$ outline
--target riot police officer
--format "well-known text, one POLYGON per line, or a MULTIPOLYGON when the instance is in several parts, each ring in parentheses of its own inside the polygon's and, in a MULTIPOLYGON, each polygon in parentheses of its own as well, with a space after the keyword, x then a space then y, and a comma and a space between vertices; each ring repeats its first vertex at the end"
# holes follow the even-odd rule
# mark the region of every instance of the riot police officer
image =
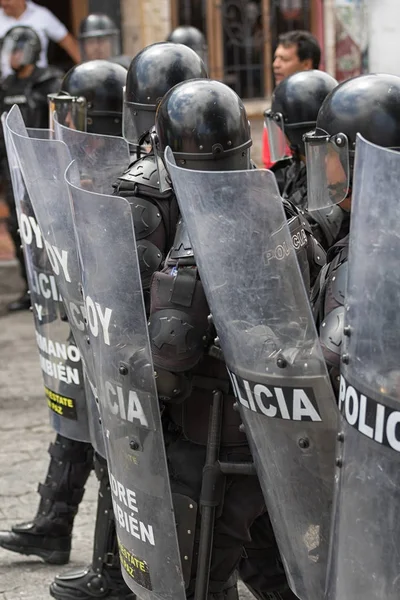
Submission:
POLYGON ((131 59, 127 56, 121 55, 121 47, 120 32, 116 25, 108 15, 100 13, 91 13, 80 22, 78 37, 82 61, 99 59, 108 60, 118 63, 128 69, 131 59))
POLYGON ((174 29, 169 35, 167 41, 175 43, 179 43, 187 46, 193 49, 203 60, 207 65, 207 45, 204 34, 196 27, 184 25, 186 26, 180 26, 174 29))
MULTIPOLYGON (((54 67, 40 68, 36 66, 40 56, 41 46, 39 37, 32 28, 25 26, 16 26, 9 30, 4 38, 3 45, 3 56, 7 57, 14 72, 2 82, 0 93, 1 112, 8 111, 15 103, 19 106, 27 126, 35 128, 47 128, 47 95, 59 89, 62 73, 54 67)), ((16 255, 20 266, 21 274, 25 282, 25 289, 22 296, 8 305, 8 311, 14 311, 28 309, 31 305, 28 293, 26 271, 18 233, 18 224, 3 137, 2 136, 1 149, 1 169, 6 185, 6 199, 10 215, 7 222, 10 235, 14 243, 16 255)))
MULTIPOLYGON (((93 450, 91 444, 68 439, 58 434, 54 444, 50 445, 49 451, 51 458, 45 484, 39 484, 40 503, 38 511, 32 522, 14 526, 10 532, 0 532, 0 543, 4 548, 23 554, 35 555, 52 564, 63 564, 69 561, 73 522, 84 493, 84 486, 93 467, 93 450)), ((75 66, 66 74, 61 84, 62 93, 50 95, 50 108, 58 113, 60 117, 76 118, 74 126, 79 125, 93 133, 122 135, 122 111, 123 89, 126 78, 126 70, 121 65, 98 60, 75 66), (85 111, 81 112, 74 110, 82 106, 81 99, 85 99, 85 111)), ((112 583, 113 590, 120 589, 122 598, 128 593, 120 575, 118 555, 115 549, 115 530, 113 526, 111 501, 105 460, 96 454, 94 465, 100 484, 95 536, 95 556, 103 557, 96 566, 96 581, 103 597, 108 575, 116 575, 112 583), (104 560, 108 563, 104 574, 102 569, 104 560), (114 563, 110 559, 110 555, 115 558, 114 563)), ((86 585, 91 580, 85 580, 84 591, 88 589, 86 585)))
MULTIPOLYGON (((265 520, 258 522, 258 529, 262 531, 258 554, 262 553, 265 577, 259 592, 287 598, 295 598, 288 587, 279 553, 265 507, 257 477, 240 474, 240 463, 252 461, 246 437, 239 428, 240 419, 234 408, 234 396, 226 371, 225 361, 216 341, 212 322, 208 317, 209 309, 193 251, 183 222, 181 222, 162 271, 155 273, 151 288, 149 330, 155 368, 160 382, 165 381, 161 395, 165 408, 163 413, 167 454, 170 470, 172 491, 188 495, 206 511, 206 507, 219 504, 214 524, 212 548, 208 547, 211 563, 209 573, 203 566, 205 524, 199 515, 196 526, 195 548, 187 597, 206 589, 203 578, 208 577, 208 598, 222 594, 229 598, 237 598, 235 571, 239 567, 244 547, 251 543, 252 529, 258 518, 265 515, 265 520), (220 476, 225 482, 225 495, 214 497, 209 493, 207 474, 218 469, 208 463, 208 453, 212 439, 208 430, 209 415, 214 413, 216 389, 223 394, 223 410, 220 424, 221 438, 217 460, 233 462, 229 474, 220 476)), ((251 140, 250 129, 243 103, 232 89, 217 81, 198 80, 177 85, 162 100, 156 116, 157 150, 161 155, 169 145, 179 168, 201 171, 226 171, 247 170, 251 168, 250 153, 251 140)), ((297 255, 308 285, 309 276, 306 250, 303 245, 297 255)), ((287 215, 294 230, 299 224, 299 216, 295 211, 287 215)), ((249 585, 253 583, 249 568, 247 574, 249 585)), ((237 202, 238 198, 232 198, 232 211, 237 202)))
POLYGON ((337 85, 337 81, 323 71, 311 70, 296 73, 283 80, 274 90, 271 108, 265 112, 265 117, 271 154, 277 161, 271 170, 275 173, 282 196, 294 204, 305 213, 313 228, 313 232, 326 250, 333 244, 340 229, 343 219, 343 212, 338 206, 328 211, 320 211, 310 216, 307 212, 307 190, 306 163, 304 143, 302 139, 303 135, 315 127, 316 120, 320 106, 326 97, 337 85), (292 154, 291 158, 283 158, 287 142, 289 142, 292 154))
MULTIPOLYGON (((81 98, 85 98, 85 130, 89 133, 118 136, 122 136, 122 118, 123 90, 126 80, 127 70, 121 65, 105 60, 92 60, 81 64, 70 70, 63 78, 61 95, 51 98, 60 121, 63 115, 66 124, 71 126, 68 119, 73 112, 72 107, 81 98)), ((75 597, 78 592, 81 598, 90 593, 91 597, 98 595, 102 597, 112 594, 117 594, 118 598, 128 598, 131 594, 121 576, 109 480, 106 459, 94 452, 94 469, 99 482, 99 488, 93 547, 93 557, 91 569, 74 571, 57 577, 50 587, 50 594, 56 598, 75 597)))
POLYGON ((371 142, 387 148, 400 146, 400 130, 398 118, 398 100, 400 91, 400 79, 392 75, 363 75, 340 84, 324 101, 318 114, 315 130, 304 136, 307 161, 308 177, 308 207, 312 214, 317 210, 337 205, 349 216, 344 222, 337 242, 329 249, 327 257, 328 266, 322 271, 313 291, 313 299, 315 315, 325 358, 331 373, 332 381, 337 390, 339 378, 345 292, 346 288, 353 173, 356 137, 358 133, 371 142))
MULTIPOLYGON (((170 87, 183 80, 206 76, 204 64, 194 51, 182 45, 167 43, 158 43, 145 48, 133 60, 127 73, 125 99, 123 111, 123 131, 125 139, 131 144, 139 148, 144 141, 151 141, 150 131, 153 126, 158 102, 170 87)), ((176 201, 170 190, 164 190, 163 180, 159 180, 154 153, 150 153, 132 163, 115 184, 116 193, 130 200, 138 245, 140 266, 144 295, 148 298, 151 276, 161 265, 166 249, 173 239, 178 216, 176 201)), ((119 565, 114 519, 106 466, 103 462, 100 466, 100 483, 105 482, 102 491, 104 499, 98 506, 92 565, 83 571, 57 576, 50 588, 51 595, 57 599, 75 598, 78 593, 80 598, 109 597, 127 598, 132 595, 123 581, 119 565), (108 516, 102 515, 105 508, 108 516)), ((73 83, 73 77, 66 75, 68 92, 91 97, 84 89, 73 83)), ((95 102, 93 97, 93 112, 87 114, 96 122, 95 102)), ((109 129, 114 120, 109 117, 106 133, 117 133, 109 129)), ((103 126, 105 117, 103 109, 98 116, 103 126)), ((86 78, 82 77, 81 85, 85 85, 86 78)), ((85 71, 85 63, 79 68, 85 71)), ((115 127, 121 127, 120 121, 115 127)))
MULTIPOLYGON (((65 76, 62 83, 61 91, 76 99, 82 97, 86 100, 85 109, 85 130, 89 133, 95 133, 118 136, 122 136, 122 120, 121 109, 123 97, 123 88, 126 80, 127 70, 122 66, 106 60, 92 60, 73 67, 65 76)), ((60 103, 57 103, 57 97, 50 99, 55 101, 54 110, 58 110, 59 118, 63 116, 65 121, 66 115, 61 114, 63 98, 61 93, 60 103)), ((71 105, 66 97, 66 108, 71 105)))
POLYGON ((335 484, 335 505, 326 599, 367 597, 375 600, 383 597, 394 600, 399 596, 398 571, 399 534, 397 517, 399 500, 398 433, 392 423, 398 419, 398 260, 398 186, 400 135, 399 103, 400 99, 400 78, 394 75, 372 74, 355 78, 340 84, 325 101, 318 114, 316 129, 305 137, 309 180, 308 201, 310 210, 337 204, 351 216, 351 226, 328 252, 328 262, 314 291, 314 310, 322 348, 337 395, 340 413, 335 484))

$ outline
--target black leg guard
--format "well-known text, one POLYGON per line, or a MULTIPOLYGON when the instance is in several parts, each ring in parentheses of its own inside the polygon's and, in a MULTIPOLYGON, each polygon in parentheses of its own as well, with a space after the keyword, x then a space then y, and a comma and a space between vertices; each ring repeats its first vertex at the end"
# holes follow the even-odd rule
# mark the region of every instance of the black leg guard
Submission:
POLYGON ((11 551, 26 555, 36 555, 51 564, 66 564, 69 560, 71 545, 71 535, 73 522, 84 493, 84 486, 93 467, 93 451, 90 444, 74 441, 57 434, 55 443, 50 445, 49 452, 51 457, 45 484, 39 484, 38 491, 41 497, 37 513, 33 521, 13 526, 11 531, 0 531, 0 546, 11 551))
POLYGON ((299 600, 297 596, 293 592, 287 585, 285 590, 281 591, 261 592, 251 587, 250 585, 246 584, 246 586, 249 590, 255 597, 258 600, 299 600))
MULTIPOLYGON (((187 598, 191 600, 238 600, 236 568, 243 551, 243 543, 250 540, 248 531, 251 523, 264 509, 264 500, 251 462, 251 455, 247 446, 230 446, 225 448, 221 446, 221 418, 223 398, 221 392, 214 391, 208 431, 207 446, 190 442, 178 427, 169 424, 166 417, 164 422, 167 457, 173 497, 181 495, 192 499, 192 505, 199 504, 202 514, 197 516, 191 568, 185 579, 187 598)), ((192 525, 185 528, 194 531, 192 525)), ((175 512, 180 507, 175 503, 175 512)), ((189 550, 183 554, 189 557, 189 550)), ((179 542, 182 548, 180 535, 179 542)))
POLYGON ((269 517, 267 512, 265 512, 255 520, 250 530, 252 541, 245 548, 245 556, 242 558, 238 568, 239 575, 246 586, 258 600, 297 600, 297 596, 293 593, 289 587, 280 554, 269 517))
MULTIPOLYGON (((207 600, 239 600, 239 595, 237 585, 237 578, 235 574, 229 578, 229 580, 223 584, 220 582, 215 582, 210 580, 208 583, 207 600)), ((196 598, 192 583, 186 591, 186 596, 188 600, 193 600, 196 598)))
POLYGON ((58 600, 89 600, 95 598, 103 598, 127 600, 134 600, 135 596, 124 582, 121 571, 113 510, 111 492, 106 461, 95 454, 95 471, 100 483, 96 518, 92 564, 84 570, 75 571, 56 577, 50 588, 50 594, 58 600))

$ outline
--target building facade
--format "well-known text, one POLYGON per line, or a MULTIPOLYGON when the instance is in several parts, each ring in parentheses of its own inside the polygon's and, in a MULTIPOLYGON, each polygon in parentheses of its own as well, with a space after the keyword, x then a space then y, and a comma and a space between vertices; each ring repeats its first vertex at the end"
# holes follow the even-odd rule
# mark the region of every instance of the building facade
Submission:
POLYGON ((35 0, 41 4, 48 6, 69 28, 73 33, 77 33, 80 20, 90 12, 106 12, 121 26, 124 53, 133 56, 142 48, 151 43, 165 40, 171 30, 179 25, 194 25, 204 32, 208 44, 208 63, 210 76, 226 82, 244 99, 264 98, 269 97, 273 89, 272 62, 274 48, 279 34, 294 29, 309 29, 322 41, 323 35, 321 6, 323 0, 69 0, 55 5, 51 0, 35 0))
MULTIPOLYGON (((270 98, 274 85, 272 70, 273 53, 279 34, 295 29, 305 29, 314 33, 320 42, 323 52, 322 68, 327 70, 340 81, 368 70, 368 50, 374 48, 374 55, 378 56, 379 38, 378 31, 370 45, 368 30, 377 31, 373 25, 371 15, 376 13, 373 22, 378 23, 378 7, 387 6, 386 19, 390 25, 389 4, 400 6, 399 0, 70 0, 54 5, 53 0, 35 0, 42 4, 48 6, 69 28, 73 33, 77 33, 80 20, 90 12, 106 12, 121 27, 124 53, 133 56, 142 48, 151 43, 165 40, 171 30, 180 25, 194 25, 204 32, 208 45, 208 64, 210 76, 221 80, 228 84, 245 100, 270 98)), ((61 53, 59 49, 52 50, 61 53)))

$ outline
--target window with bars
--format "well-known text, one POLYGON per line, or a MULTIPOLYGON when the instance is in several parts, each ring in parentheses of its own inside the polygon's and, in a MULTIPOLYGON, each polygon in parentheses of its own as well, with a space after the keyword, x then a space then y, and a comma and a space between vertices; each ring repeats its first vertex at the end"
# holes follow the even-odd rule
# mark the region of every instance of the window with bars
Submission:
POLYGON ((203 31, 207 40, 209 51, 208 55, 210 76, 221 79, 230 86, 244 99, 266 97, 272 90, 272 66, 273 52, 279 34, 295 29, 310 29, 310 0, 171 0, 173 26, 184 25, 192 25, 203 31))

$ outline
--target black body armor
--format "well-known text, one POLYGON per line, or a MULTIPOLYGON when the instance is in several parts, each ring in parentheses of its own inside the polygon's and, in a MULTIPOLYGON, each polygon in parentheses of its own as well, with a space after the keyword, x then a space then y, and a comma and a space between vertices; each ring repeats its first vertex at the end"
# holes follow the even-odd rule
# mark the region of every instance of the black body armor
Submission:
POLYGON ((160 269, 165 256, 173 241, 178 219, 178 205, 174 194, 170 189, 165 193, 160 193, 159 178, 154 154, 149 154, 132 163, 114 186, 116 195, 124 197, 130 202, 131 206, 137 243, 139 263, 146 305, 148 309, 148 295, 151 279, 154 273, 160 269))
POLYGON ((14 74, 9 75, 3 82, 1 92, 1 105, 2 111, 9 111, 14 104, 18 104, 24 120, 27 127, 36 128, 48 128, 48 110, 47 95, 59 91, 63 73, 54 67, 50 67, 42 68, 36 67, 31 76, 27 78, 21 79, 17 78, 14 74))

